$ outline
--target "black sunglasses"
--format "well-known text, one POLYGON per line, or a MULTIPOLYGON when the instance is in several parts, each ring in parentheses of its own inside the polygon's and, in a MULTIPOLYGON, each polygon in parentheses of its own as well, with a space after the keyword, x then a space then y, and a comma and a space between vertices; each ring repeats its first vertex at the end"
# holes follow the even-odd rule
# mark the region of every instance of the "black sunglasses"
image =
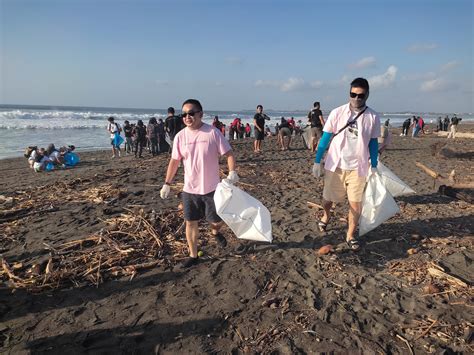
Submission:
POLYGON ((181 116, 184 117, 188 116, 188 115, 192 117, 194 117, 196 114, 202 112, 200 111, 190 111, 188 112, 182 112, 181 116))
POLYGON ((366 93, 359 94, 352 92, 350 92, 350 97, 352 98, 356 98, 356 97, 360 99, 364 99, 366 95, 366 93))

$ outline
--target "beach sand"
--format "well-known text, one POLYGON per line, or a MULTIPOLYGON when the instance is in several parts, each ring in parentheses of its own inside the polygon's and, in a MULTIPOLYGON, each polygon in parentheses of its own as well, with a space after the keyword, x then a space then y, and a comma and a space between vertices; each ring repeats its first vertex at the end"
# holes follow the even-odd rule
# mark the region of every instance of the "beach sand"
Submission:
MULTIPOLYGON (((168 154, 138 160, 130 156, 112 160, 109 151, 81 153, 81 164, 73 169, 37 174, 27 167, 27 159, 5 159, 0 163, 1 224, 1 252, 16 280, 3 269, 0 275, 0 352, 16 354, 29 353, 228 353, 391 353, 400 354, 438 352, 447 349, 469 353, 474 351, 472 322, 474 318, 473 267, 474 208, 471 203, 438 194, 432 179, 414 164, 418 161, 446 176, 454 169, 460 181, 472 180, 474 140, 470 139, 447 140, 431 134, 417 139, 399 136, 394 129, 393 143, 382 156, 382 162, 414 189, 417 194, 396 198, 402 212, 363 237, 363 249, 357 253, 350 251, 344 241, 347 204, 337 205, 327 233, 320 233, 316 227, 321 211, 306 202, 321 204, 322 183, 310 175, 313 157, 297 137, 291 151, 279 151, 274 137, 263 142, 264 154, 254 156, 251 139, 233 142, 242 188, 265 204, 272 214, 274 242, 269 244, 240 241, 225 227, 228 246, 221 248, 210 238, 204 223, 199 247, 204 253, 203 262, 189 269, 181 270, 175 266, 186 254, 185 240, 179 217, 179 184, 170 199, 163 201, 159 196, 168 161, 168 154), (115 273, 106 273, 106 257, 85 277, 73 276, 51 288, 51 276, 61 259, 71 255, 57 250, 62 244, 91 236, 105 236, 100 245, 108 245, 107 232, 117 230, 119 222, 105 223, 122 215, 128 221, 136 215, 162 223, 166 215, 175 230, 156 232, 170 245, 145 260, 159 260, 158 266, 141 269, 124 268, 115 273), (22 287, 36 271, 36 284, 28 290, 22 287), (334 250, 326 255, 318 255, 319 248, 330 244, 334 250), (451 275, 451 280, 440 277, 440 272, 451 275)), ((95 242, 76 244, 74 252, 87 251, 95 242)), ((125 246, 112 244, 116 254, 126 256, 125 246)), ((473 132, 472 126, 460 125, 461 130, 473 132)), ((176 182, 182 182, 181 169, 176 182)), ((149 249, 157 248, 153 240, 149 249)), ((222 172, 227 172, 223 159, 222 172)))

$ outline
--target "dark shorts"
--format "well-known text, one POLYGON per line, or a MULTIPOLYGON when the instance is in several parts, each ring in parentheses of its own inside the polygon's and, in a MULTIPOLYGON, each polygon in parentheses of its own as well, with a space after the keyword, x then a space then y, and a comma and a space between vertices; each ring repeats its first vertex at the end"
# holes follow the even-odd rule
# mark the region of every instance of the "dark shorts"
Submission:
POLYGON ((214 198, 214 191, 204 195, 192 194, 185 192, 182 193, 182 197, 184 217, 185 221, 197 221, 202 219, 205 217, 208 222, 213 223, 217 223, 223 220, 217 215, 213 196, 214 198))
POLYGON ((264 140, 264 136, 265 136, 264 132, 259 131, 261 130, 255 129, 255 140, 264 140))

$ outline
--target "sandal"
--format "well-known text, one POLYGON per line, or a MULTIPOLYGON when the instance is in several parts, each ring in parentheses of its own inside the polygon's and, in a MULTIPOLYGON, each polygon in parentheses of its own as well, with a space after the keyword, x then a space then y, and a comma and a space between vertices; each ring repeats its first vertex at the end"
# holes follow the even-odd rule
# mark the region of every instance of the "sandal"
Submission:
POLYGON ((350 249, 354 251, 358 251, 360 249, 360 245, 358 240, 354 238, 349 240, 346 239, 346 242, 350 249))
POLYGON ((327 226, 328 226, 328 222, 324 222, 320 220, 318 223, 318 227, 320 232, 326 232, 327 226))

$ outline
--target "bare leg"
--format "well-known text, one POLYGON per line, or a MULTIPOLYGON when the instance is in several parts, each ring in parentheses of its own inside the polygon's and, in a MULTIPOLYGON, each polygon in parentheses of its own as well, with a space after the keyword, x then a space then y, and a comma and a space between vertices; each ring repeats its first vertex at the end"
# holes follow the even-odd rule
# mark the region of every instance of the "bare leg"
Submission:
POLYGON ((326 223, 328 223, 330 219, 331 215, 331 210, 333 203, 332 201, 328 201, 323 199, 322 206, 323 204, 324 213, 322 219, 321 217, 321 222, 326 223))
POLYGON ((216 223, 210 223, 211 227, 211 233, 213 236, 217 235, 220 229, 222 228, 223 222, 218 222, 216 223))
POLYGON ((186 237, 188 244, 190 255, 191 257, 195 258, 198 256, 197 253, 197 240, 199 232, 198 225, 198 221, 186 221, 186 237))
POLYGON ((348 223, 347 240, 350 240, 354 238, 354 234, 358 224, 360 217, 361 210, 362 204, 361 202, 355 202, 349 201, 350 208, 349 210, 348 219, 348 223))

